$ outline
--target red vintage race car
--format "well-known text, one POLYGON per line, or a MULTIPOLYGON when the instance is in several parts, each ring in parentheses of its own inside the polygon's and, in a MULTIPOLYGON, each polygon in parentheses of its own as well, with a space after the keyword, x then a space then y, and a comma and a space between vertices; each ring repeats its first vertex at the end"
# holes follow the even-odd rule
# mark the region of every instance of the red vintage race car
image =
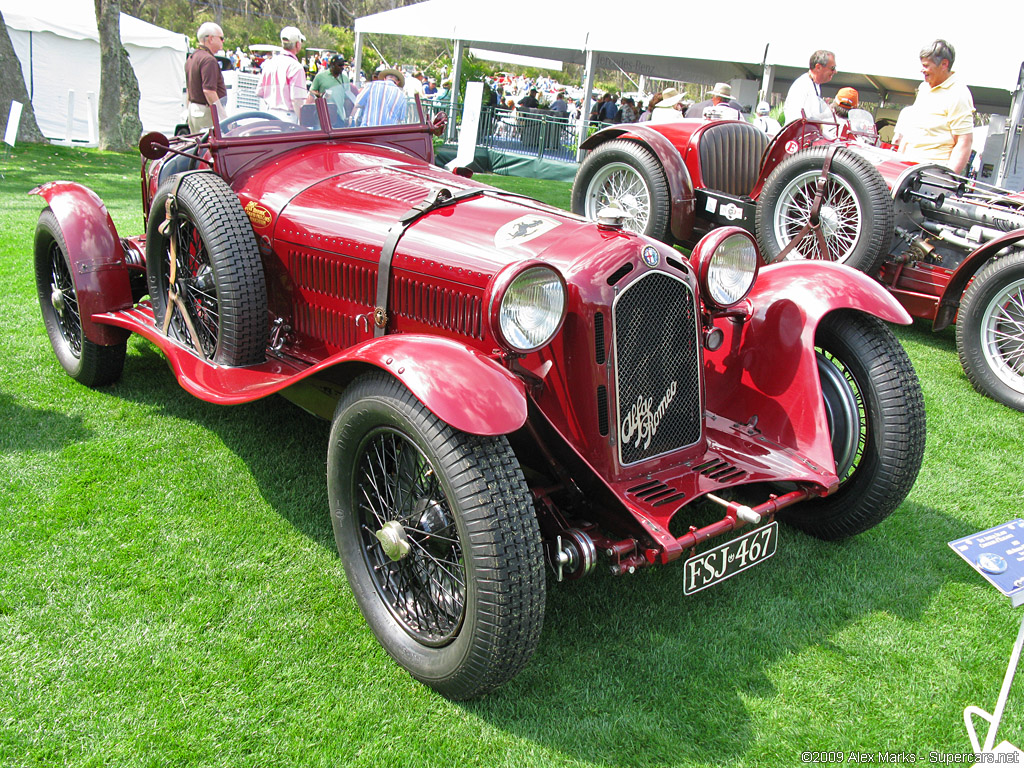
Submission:
POLYGON ((406 124, 377 126, 341 121, 321 99, 294 125, 257 112, 234 116, 205 135, 168 139, 149 134, 141 142, 145 234, 121 237, 96 194, 72 181, 52 181, 33 190, 45 200, 34 243, 39 302, 53 348, 66 372, 85 385, 100 386, 121 377, 129 333, 141 335, 161 349, 183 389, 211 403, 243 403, 279 394, 333 423, 326 457, 330 515, 349 584, 369 625, 389 653, 414 676, 452 699, 478 696, 517 674, 537 646, 544 614, 547 567, 556 580, 581 578, 602 562, 616 575, 690 556, 683 568, 683 591, 697 592, 763 561, 779 546, 778 519, 823 539, 842 539, 878 524, 906 498, 921 465, 925 434, 922 394, 909 360, 883 321, 908 324, 909 314, 876 282, 845 265, 794 261, 760 268, 755 240, 741 228, 719 228, 697 243, 689 260, 661 242, 626 231, 616 216, 594 223, 521 196, 500 191, 432 166, 431 130, 416 102, 406 124))
POLYGON ((688 248, 715 226, 738 225, 755 234, 766 262, 782 259, 825 259, 845 263, 880 279, 914 316, 932 321, 935 331, 957 322, 957 350, 968 378, 977 390, 1017 410, 1024 410, 1024 232, 1024 196, 959 176, 939 166, 916 164, 879 145, 869 114, 855 109, 844 126, 800 119, 786 126, 772 142, 755 126, 741 121, 680 120, 674 123, 613 126, 593 135, 582 146, 591 151, 581 165, 573 189, 573 210, 591 218, 611 203, 625 211, 627 228, 688 248))

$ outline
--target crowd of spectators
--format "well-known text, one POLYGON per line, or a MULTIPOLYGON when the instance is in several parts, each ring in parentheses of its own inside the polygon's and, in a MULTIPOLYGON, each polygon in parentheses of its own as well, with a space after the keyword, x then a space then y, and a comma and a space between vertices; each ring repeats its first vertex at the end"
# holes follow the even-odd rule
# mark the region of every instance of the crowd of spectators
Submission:
MULTIPOLYGON (((444 65, 432 74, 409 68, 380 68, 369 78, 357 74, 341 55, 320 48, 300 56, 305 38, 294 26, 281 31, 281 49, 272 55, 264 50, 265 58, 249 55, 240 48, 222 53, 225 33, 216 25, 208 22, 198 30, 199 47, 187 66, 189 128, 199 130, 210 122, 209 105, 224 97, 223 79, 214 64, 213 55, 227 56, 236 69, 262 72, 258 92, 272 111, 293 120, 302 103, 323 95, 334 99, 342 116, 351 115, 357 103, 361 112, 380 112, 384 93, 389 105, 399 91, 407 100, 418 96, 425 101, 447 99, 453 84, 444 65)), ((920 54, 924 79, 914 105, 901 116, 894 142, 901 151, 927 161, 945 163, 959 171, 964 169, 972 149, 973 103, 970 93, 951 71, 956 53, 945 40, 937 40, 920 54)), ((749 120, 772 138, 782 129, 766 100, 758 103, 752 115, 733 98, 729 83, 718 83, 696 104, 674 86, 647 97, 607 92, 592 99, 587 118, 593 125, 642 122, 661 123, 686 118, 749 120)), ((582 87, 560 84, 546 75, 534 78, 499 71, 484 80, 484 106, 508 112, 513 120, 518 114, 542 112, 568 122, 580 119, 587 103, 582 87)), ((833 99, 824 96, 821 87, 831 81, 837 70, 835 53, 822 49, 811 54, 808 70, 793 82, 785 98, 783 113, 786 124, 801 117, 843 124, 859 102, 857 91, 849 87, 840 88, 833 99)))

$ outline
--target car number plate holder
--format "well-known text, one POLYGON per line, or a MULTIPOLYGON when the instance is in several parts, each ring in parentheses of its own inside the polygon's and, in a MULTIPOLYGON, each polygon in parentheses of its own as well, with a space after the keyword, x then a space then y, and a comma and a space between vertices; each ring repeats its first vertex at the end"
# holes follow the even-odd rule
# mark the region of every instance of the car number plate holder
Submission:
POLYGON ((778 530, 778 523, 773 521, 721 545, 686 560, 684 564, 684 595, 691 595, 727 579, 773 556, 777 548, 778 530))

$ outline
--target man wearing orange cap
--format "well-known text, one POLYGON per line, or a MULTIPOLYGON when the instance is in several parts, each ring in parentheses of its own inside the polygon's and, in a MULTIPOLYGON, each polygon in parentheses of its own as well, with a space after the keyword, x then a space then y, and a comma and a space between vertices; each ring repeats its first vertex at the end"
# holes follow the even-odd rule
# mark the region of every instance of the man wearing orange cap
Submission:
POLYGON ((832 104, 832 110, 838 117, 844 119, 848 118, 849 111, 858 107, 859 103, 859 95, 856 89, 849 87, 843 87, 838 92, 832 104))

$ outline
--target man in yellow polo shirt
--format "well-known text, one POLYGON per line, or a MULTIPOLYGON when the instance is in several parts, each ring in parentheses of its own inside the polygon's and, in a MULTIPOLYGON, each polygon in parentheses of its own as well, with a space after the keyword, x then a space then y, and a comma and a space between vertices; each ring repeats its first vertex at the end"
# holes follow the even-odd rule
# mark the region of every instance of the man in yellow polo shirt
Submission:
POLYGON ((972 94, 952 70, 955 54, 953 47, 940 38, 920 52, 924 81, 919 88, 916 99, 906 118, 901 115, 903 136, 899 138, 899 151, 920 162, 945 165, 957 173, 963 173, 971 153, 974 123, 973 115, 974 109, 972 94))

